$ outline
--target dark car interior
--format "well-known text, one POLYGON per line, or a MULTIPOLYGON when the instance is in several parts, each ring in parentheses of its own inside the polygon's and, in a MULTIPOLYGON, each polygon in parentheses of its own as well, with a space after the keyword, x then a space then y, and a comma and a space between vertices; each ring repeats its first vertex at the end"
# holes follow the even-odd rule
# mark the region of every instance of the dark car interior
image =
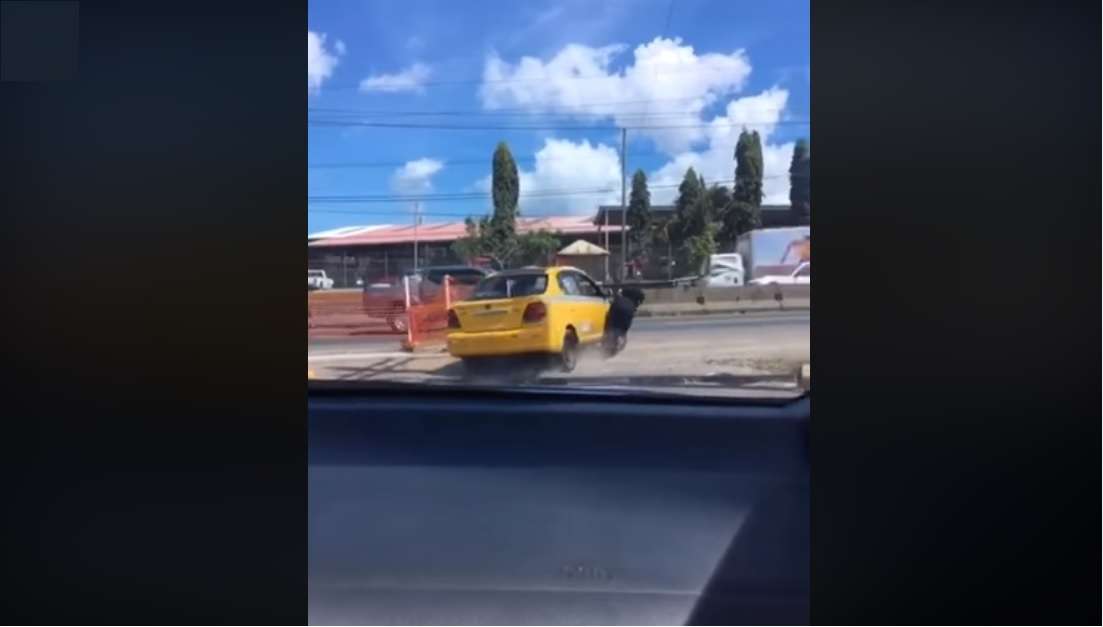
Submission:
POLYGON ((315 624, 807 624, 809 605, 809 398, 725 400, 602 391, 517 387, 508 389, 345 385, 333 382, 312 382, 309 397, 309 623, 315 624))

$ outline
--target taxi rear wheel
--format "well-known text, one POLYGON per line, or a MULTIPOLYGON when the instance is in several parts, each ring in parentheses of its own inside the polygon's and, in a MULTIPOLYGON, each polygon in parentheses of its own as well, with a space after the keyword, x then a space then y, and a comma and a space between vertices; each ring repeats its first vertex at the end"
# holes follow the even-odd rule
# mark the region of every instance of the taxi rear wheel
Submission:
POLYGON ((574 370, 577 365, 579 350, 578 339, 573 330, 568 329, 564 337, 562 350, 560 356, 560 369, 564 372, 570 372, 574 370))

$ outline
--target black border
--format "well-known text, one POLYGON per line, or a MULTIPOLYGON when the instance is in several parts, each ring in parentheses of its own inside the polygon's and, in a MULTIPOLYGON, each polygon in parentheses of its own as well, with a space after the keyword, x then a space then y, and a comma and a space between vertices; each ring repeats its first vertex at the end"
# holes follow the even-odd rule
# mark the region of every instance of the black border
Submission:
POLYGON ((71 81, 0 83, 0 185, 5 222, 0 234, 6 292, 3 321, 5 363, 4 446, 3 616, 14 623, 232 623, 303 624, 306 619, 306 480, 304 343, 300 281, 306 220, 306 95, 303 82, 306 3, 101 2, 81 0, 77 73, 71 81))
MULTIPOLYGON (((2 177, 5 359, 3 610, 12 622, 236 622, 303 623, 306 614, 304 345, 300 330, 300 269, 306 183, 302 37, 306 4, 82 3, 77 79, 46 84, 0 83, 2 177), (217 316, 228 310, 249 323, 234 325, 217 316)), ((812 335, 818 370, 813 428, 813 622, 1097 622, 1099 417, 1094 407, 1094 304, 1095 196, 1098 22, 1094 5, 813 4, 814 99, 819 287, 812 335)))
POLYGON ((1099 180, 1099 8, 1071 3, 991 4, 812 3, 812 36, 817 255, 817 304, 811 331, 817 383, 812 425, 812 623, 1094 624, 1099 622, 1100 420, 1095 397, 1099 365, 1094 356, 1096 234, 1100 219, 1099 180))

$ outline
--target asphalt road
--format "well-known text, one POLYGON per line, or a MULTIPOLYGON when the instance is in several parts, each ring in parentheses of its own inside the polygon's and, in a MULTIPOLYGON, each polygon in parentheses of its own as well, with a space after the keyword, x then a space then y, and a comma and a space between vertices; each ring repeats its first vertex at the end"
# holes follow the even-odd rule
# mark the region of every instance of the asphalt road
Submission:
MULTIPOLYGON (((780 342, 808 347, 810 312, 768 313, 636 318, 629 334, 629 346, 642 345, 656 347, 695 344, 768 344, 775 345, 780 342)), ((330 355, 344 353, 389 353, 401 350, 399 345, 401 336, 387 332, 381 327, 377 334, 348 337, 314 337, 309 339, 309 355, 330 355)))

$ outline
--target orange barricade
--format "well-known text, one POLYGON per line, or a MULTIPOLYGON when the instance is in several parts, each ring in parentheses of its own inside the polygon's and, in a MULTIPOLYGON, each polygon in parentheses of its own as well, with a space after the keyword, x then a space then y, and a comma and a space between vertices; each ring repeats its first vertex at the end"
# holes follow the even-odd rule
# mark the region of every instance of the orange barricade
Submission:
POLYGON ((448 334, 448 311, 452 303, 467 298, 474 291, 474 286, 454 283, 451 277, 446 276, 441 287, 422 291, 415 300, 411 294, 411 305, 407 307, 407 336, 401 345, 407 350, 443 345, 448 334))

